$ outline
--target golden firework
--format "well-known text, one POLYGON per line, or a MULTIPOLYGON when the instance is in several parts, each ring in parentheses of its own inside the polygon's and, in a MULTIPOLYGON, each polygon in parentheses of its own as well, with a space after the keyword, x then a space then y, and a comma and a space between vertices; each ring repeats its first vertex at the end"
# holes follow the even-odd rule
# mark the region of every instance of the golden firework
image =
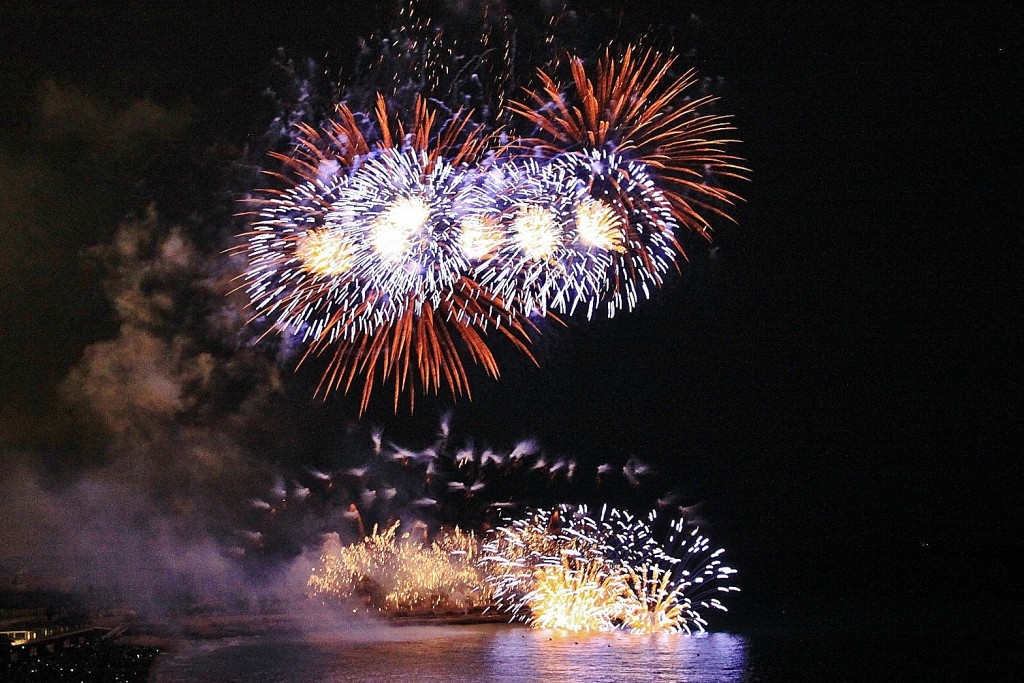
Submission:
POLYGON ((597 557, 581 562, 566 560, 556 566, 546 566, 537 570, 533 578, 533 587, 524 602, 530 613, 529 623, 535 627, 575 632, 608 631, 615 629, 614 618, 618 612, 617 606, 624 589, 622 573, 611 570, 608 564, 597 557))
POLYGON ((410 240, 424 227, 430 216, 430 209, 422 199, 417 197, 407 197, 399 200, 392 204, 374 224, 372 228, 372 240, 374 248, 387 261, 399 261, 409 248, 410 240))
POLYGON ((673 586, 671 572, 655 566, 645 565, 638 570, 627 566, 625 575, 622 582, 622 592, 615 606, 614 620, 622 628, 632 632, 646 634, 686 630, 687 612, 690 606, 684 595, 682 585, 673 586))
POLYGON ((623 244, 623 236, 624 222, 620 214, 609 204, 602 200, 587 200, 580 203, 576 209, 576 226, 580 241, 587 245, 624 254, 626 250, 623 244))
POLYGON ((324 229, 308 231, 297 240, 295 255, 301 262, 302 269, 314 275, 319 275, 329 277, 343 275, 351 269, 354 256, 354 244, 338 231, 324 229))
POLYGON ((470 215, 463 220, 461 224, 462 231, 460 245, 465 256, 472 260, 482 260, 497 251, 503 240, 503 235, 499 221, 495 217, 480 213, 470 215))
POLYGON ((512 224, 512 230, 515 241, 519 247, 528 258, 537 261, 546 260, 555 250, 561 241, 561 229, 556 216, 551 210, 539 205, 528 205, 518 209, 512 224))
POLYGON ((467 609, 490 604, 491 595, 476 566, 477 542, 475 536, 457 529, 444 533, 428 546, 417 540, 410 533, 398 534, 399 522, 382 531, 376 528, 361 541, 325 554, 307 583, 314 594, 337 599, 361 598, 367 605, 383 611, 467 609))

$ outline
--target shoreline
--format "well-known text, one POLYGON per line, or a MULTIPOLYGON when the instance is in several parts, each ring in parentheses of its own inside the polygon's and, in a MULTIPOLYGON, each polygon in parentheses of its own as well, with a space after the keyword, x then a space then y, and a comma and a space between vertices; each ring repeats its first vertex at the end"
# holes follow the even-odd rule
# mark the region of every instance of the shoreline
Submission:
POLYGON ((186 617, 164 622, 145 621, 129 624, 119 641, 126 644, 170 650, 179 642, 263 636, 273 633, 303 633, 312 629, 337 628, 342 624, 381 627, 436 626, 488 624, 509 624, 509 615, 495 611, 459 611, 411 610, 377 614, 368 612, 318 611, 307 612, 285 612, 266 614, 222 614, 186 617))

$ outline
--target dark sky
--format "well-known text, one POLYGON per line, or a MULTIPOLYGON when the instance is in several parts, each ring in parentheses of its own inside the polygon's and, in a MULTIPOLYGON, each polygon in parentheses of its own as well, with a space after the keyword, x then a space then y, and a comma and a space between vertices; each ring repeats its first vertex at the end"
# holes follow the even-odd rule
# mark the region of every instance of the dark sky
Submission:
MULTIPOLYGON (((714 252, 697 246, 684 278, 630 315, 553 332, 539 349, 540 369, 508 356, 501 381, 477 381, 474 400, 456 406, 456 426, 481 441, 507 443, 531 434, 554 452, 642 456, 691 499, 704 501, 716 534, 745 575, 745 614, 777 617, 785 604, 873 604, 891 601, 931 613, 993 595, 1020 596, 1003 551, 1020 508, 1021 469, 1009 438, 1018 414, 1020 360, 1008 350, 1020 317, 1020 229, 1010 230, 1010 199, 1019 195, 1019 139, 1008 120, 1020 82, 1020 12, 981 12, 950 2, 920 13, 889 4, 830 8, 828 3, 680 3, 667 14, 658 2, 626 2, 620 8, 624 36, 652 21, 679 27, 680 46, 704 73, 721 77, 721 109, 735 114, 741 153, 754 171, 735 225, 718 224, 714 252)), ((15 2, 0 9, 0 156, 2 319, 0 338, 0 467, 29 461, 57 471, 91 459, 80 451, 94 447, 65 408, 58 388, 90 344, 116 336, 119 322, 103 295, 101 273, 80 252, 113 239, 118 222, 149 204, 169 220, 186 220, 238 187, 232 166, 275 112, 261 92, 279 76, 271 64, 276 49, 343 64, 357 37, 380 27, 382 12, 346 2, 284 3, 271 11, 247 4, 195 2, 158 10, 147 3, 15 2)), ((351 400, 306 403, 311 375, 285 371, 286 397, 279 413, 318 423, 325 435, 355 418, 351 400)), ((425 400, 413 418, 372 407, 369 419, 402 436, 434 424, 444 402, 425 400)), ((215 249, 231 222, 225 218, 206 234, 215 249)), ((603 3, 583 3, 584 12, 603 12, 603 3)), ((535 11, 534 3, 512 3, 512 10, 535 11)))

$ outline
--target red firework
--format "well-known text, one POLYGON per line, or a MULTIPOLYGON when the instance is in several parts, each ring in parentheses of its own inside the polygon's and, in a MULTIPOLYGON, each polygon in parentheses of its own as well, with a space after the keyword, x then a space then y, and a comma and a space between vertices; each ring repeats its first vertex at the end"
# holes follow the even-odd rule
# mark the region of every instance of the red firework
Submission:
POLYGON ((489 375, 498 377, 498 365, 486 341, 492 328, 529 357, 528 321, 509 310, 500 298, 485 290, 472 279, 462 275, 442 298, 416 287, 400 293, 379 291, 364 271, 358 272, 341 259, 351 255, 338 245, 323 258, 313 259, 305 252, 313 237, 336 234, 326 219, 336 197, 325 188, 325 167, 335 178, 350 173, 353 166, 369 157, 379 158, 414 153, 423 163, 417 183, 429 184, 429 175, 439 161, 454 167, 477 162, 492 138, 471 122, 471 113, 456 113, 437 126, 437 117, 419 97, 408 123, 389 115, 384 98, 379 96, 374 114, 377 139, 372 150, 351 111, 343 104, 337 107, 337 117, 320 131, 302 125, 290 154, 272 153, 285 167, 282 173, 270 173, 288 185, 285 190, 266 190, 254 202, 257 229, 246 234, 251 267, 245 274, 256 316, 277 316, 272 330, 312 330, 301 363, 314 356, 331 356, 316 392, 323 397, 338 388, 348 392, 358 377, 362 382, 360 412, 364 412, 377 383, 392 383, 396 411, 401 393, 407 392, 411 407, 416 392, 436 393, 446 386, 454 397, 471 394, 464 359, 482 366, 489 375))
POLYGON ((569 58, 573 95, 549 71, 537 70, 541 90, 524 89, 526 102, 512 101, 510 109, 536 127, 535 135, 520 142, 522 149, 543 151, 548 156, 587 149, 613 150, 624 158, 644 162, 665 196, 678 223, 710 240, 710 226, 705 216, 708 212, 729 218, 723 207, 742 200, 737 194, 712 184, 714 177, 746 178, 747 169, 736 164, 743 160, 726 152, 728 144, 738 142, 721 136, 734 129, 728 116, 703 113, 717 98, 708 95, 689 99, 699 77, 692 69, 677 77, 670 75, 676 59, 653 49, 627 46, 621 56, 613 56, 609 49, 597 62, 590 76, 580 57, 569 58))

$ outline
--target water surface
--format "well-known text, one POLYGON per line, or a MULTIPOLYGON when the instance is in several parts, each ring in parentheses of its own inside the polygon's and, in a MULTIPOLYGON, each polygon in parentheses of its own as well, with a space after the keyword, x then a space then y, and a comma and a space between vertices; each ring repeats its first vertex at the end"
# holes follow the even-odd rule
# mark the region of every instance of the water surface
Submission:
POLYGON ((688 637, 677 635, 639 636, 621 633, 569 635, 505 625, 374 628, 318 634, 243 637, 186 643, 179 650, 158 660, 150 678, 157 683, 209 681, 276 683, 336 683, 366 681, 473 683, 498 680, 506 683, 592 681, 596 682, 649 681, 654 683, 682 681, 747 681, 746 643, 744 637, 722 633, 688 637))

